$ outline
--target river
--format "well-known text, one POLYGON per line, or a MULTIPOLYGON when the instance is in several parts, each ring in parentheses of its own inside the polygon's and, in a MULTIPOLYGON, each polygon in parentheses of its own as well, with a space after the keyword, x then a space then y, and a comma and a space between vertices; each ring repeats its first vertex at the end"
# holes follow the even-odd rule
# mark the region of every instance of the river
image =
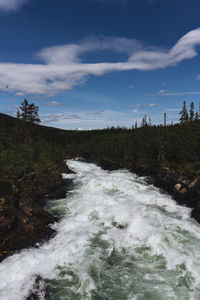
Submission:
POLYGON ((30 299, 69 300, 158 300, 174 299, 183 300, 200 299, 200 225, 190 217, 191 209, 182 206, 178 206, 170 196, 163 193, 152 185, 143 177, 139 177, 125 170, 111 171, 105 171, 96 165, 76 160, 68 160, 68 166, 77 174, 65 175, 73 177, 73 183, 65 199, 49 201, 46 209, 62 217, 59 222, 53 225, 57 232, 54 238, 37 248, 27 249, 4 260, 0 265, 0 300, 19 300, 26 299, 32 289, 34 293, 30 299))

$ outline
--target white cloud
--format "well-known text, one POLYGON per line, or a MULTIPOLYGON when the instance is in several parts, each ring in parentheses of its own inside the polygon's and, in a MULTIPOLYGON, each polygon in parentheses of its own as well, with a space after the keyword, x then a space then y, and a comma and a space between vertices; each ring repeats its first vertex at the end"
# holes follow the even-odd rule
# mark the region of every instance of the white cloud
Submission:
POLYGON ((176 111, 174 112, 179 111, 181 110, 177 108, 167 108, 167 111, 176 111))
POLYGON ((103 111, 88 111, 87 114, 96 115, 103 114, 103 111))
POLYGON ((130 87, 128 88, 134 88, 134 85, 132 84, 128 86, 130 87))
POLYGON ((197 56, 196 46, 200 45, 200 27, 186 34, 169 50, 162 50, 150 47, 144 47, 137 41, 124 38, 100 38, 102 39, 93 38, 78 44, 71 44, 58 46, 42 49, 37 55, 44 63, 37 64, 0 63, 0 91, 14 92, 18 95, 30 94, 34 94, 46 96, 51 96, 56 94, 73 88, 74 86, 83 84, 91 75, 97 76, 101 76, 109 72, 136 70, 153 70, 175 65, 185 59, 190 59, 197 56), (82 57, 85 52, 97 51, 98 50, 112 50, 127 54, 127 60, 123 62, 87 63, 83 61, 82 57))
POLYGON ((163 89, 160 90, 155 93, 160 94, 164 94, 168 92, 167 90, 163 89))
POLYGON ((164 96, 177 96, 192 95, 200 95, 200 91, 193 91, 177 92, 165 90, 159 90, 161 91, 157 91, 155 95, 164 96))
POLYGON ((41 118, 43 124, 58 122, 61 122, 65 120, 72 120, 81 119, 81 117, 80 116, 76 114, 72 114, 66 115, 63 113, 58 113, 56 114, 42 115, 41 118))
POLYGON ((7 11, 5 12, 10 11, 14 11, 20 8, 20 6, 21 6, 26 2, 28 2, 28 0, 0 0, 0 10, 7 11))
POLYGON ((56 101, 49 101, 51 102, 47 102, 46 104, 52 106, 62 106, 65 104, 61 103, 60 103, 56 101))
POLYGON ((148 103, 146 104, 139 104, 141 105, 137 104, 136 107, 138 109, 139 109, 147 107, 153 107, 157 105, 154 103, 148 103))

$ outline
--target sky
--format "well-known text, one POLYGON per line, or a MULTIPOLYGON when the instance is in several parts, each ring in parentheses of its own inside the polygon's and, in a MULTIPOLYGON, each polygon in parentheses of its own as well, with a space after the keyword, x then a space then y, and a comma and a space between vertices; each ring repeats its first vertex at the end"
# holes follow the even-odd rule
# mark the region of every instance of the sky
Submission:
POLYGON ((151 119, 153 124, 163 123, 163 116, 166 112, 168 124, 178 122, 179 116, 183 101, 187 101, 188 109, 192 100, 198 109, 200 98, 200 0, 56 0, 0 0, 0 112, 14 116, 24 98, 39 107, 39 114, 43 125, 67 129, 85 129, 104 128, 110 126, 122 126, 131 127, 137 121, 139 125, 144 115, 151 119))

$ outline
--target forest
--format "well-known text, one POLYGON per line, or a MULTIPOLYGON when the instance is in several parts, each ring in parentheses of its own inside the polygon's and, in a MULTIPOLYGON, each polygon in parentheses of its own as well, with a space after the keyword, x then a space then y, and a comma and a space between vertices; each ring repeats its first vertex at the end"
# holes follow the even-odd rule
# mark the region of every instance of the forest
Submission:
MULTIPOLYGON (((41 208, 41 203, 47 199, 53 199, 66 196, 66 189, 61 174, 70 172, 66 165, 66 159, 80 157, 90 162, 95 162, 105 169, 111 170, 125 168, 140 175, 155 177, 163 170, 169 173, 165 188, 167 190, 173 189, 179 176, 185 176, 190 182, 199 177, 200 169, 200 125, 199 114, 195 113, 192 102, 188 113, 185 102, 180 113, 180 123, 167 125, 165 114, 163 124, 153 126, 145 115, 139 128, 137 123, 131 128, 112 127, 99 130, 81 131, 57 129, 40 125, 39 108, 25 99, 21 105, 16 118, 0 113, 0 261, 9 255, 15 253, 25 247, 33 246, 39 241, 45 240, 54 234, 54 230, 47 225, 57 220, 41 208)), ((199 194, 198 189, 200 182, 199 180, 195 186, 195 193, 191 189, 191 198, 187 192, 181 202, 197 208, 194 215, 200 223, 200 208, 198 204, 199 194)), ((181 182, 182 192, 186 187, 181 182)))
POLYGON ((152 125, 147 122, 147 118, 145 115, 139 128, 137 124, 131 128, 112 127, 99 130, 81 131, 63 130, 39 125, 38 107, 22 102, 22 109, 21 116, 18 110, 17 119, 0 113, 0 126, 1 130, 0 139, 0 172, 1 178, 8 180, 14 181, 32 172, 38 172, 47 173, 56 168, 62 168, 65 159, 69 157, 80 157, 116 168, 127 168, 133 171, 140 167, 146 168, 146 173, 158 172, 156 171, 162 167, 178 169, 187 172, 196 172, 200 167, 200 122, 198 112, 194 112, 194 102, 191 103, 189 112, 187 111, 185 101, 180 112, 180 123, 167 125, 165 114, 163 124, 157 125, 152 125), (30 108, 31 114, 23 106, 24 105, 30 108))

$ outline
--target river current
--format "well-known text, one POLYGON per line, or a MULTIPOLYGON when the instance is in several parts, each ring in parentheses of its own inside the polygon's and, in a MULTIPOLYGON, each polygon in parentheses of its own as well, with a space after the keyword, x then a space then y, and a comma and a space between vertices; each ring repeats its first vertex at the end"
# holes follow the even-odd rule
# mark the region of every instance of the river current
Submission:
POLYGON ((4 260, 0 265, 0 300, 20 300, 25 299, 33 292, 29 299, 65 300, 159 300, 174 299, 183 300, 200 299, 200 225, 190 217, 191 209, 182 206, 178 206, 170 196, 163 193, 152 185, 143 177, 139 177, 125 170, 111 171, 106 171, 95 165, 76 160, 68 160, 68 165, 76 174, 63 175, 73 178, 73 184, 67 194, 67 198, 48 202, 47 209, 53 214, 62 217, 59 222, 53 225, 57 232, 54 238, 39 247, 25 250, 4 260))

